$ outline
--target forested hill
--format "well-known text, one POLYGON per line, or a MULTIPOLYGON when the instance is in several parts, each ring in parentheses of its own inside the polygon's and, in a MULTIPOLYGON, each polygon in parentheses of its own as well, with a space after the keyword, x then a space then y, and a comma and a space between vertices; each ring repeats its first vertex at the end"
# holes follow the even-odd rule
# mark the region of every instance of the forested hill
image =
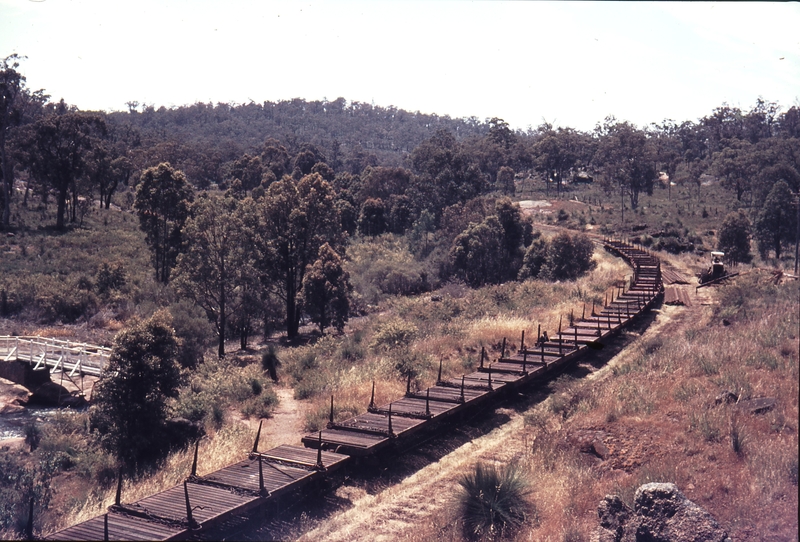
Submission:
POLYGON ((441 129, 449 131, 458 139, 487 134, 490 125, 475 118, 463 119, 406 111, 393 106, 383 107, 360 102, 347 102, 343 97, 332 101, 307 101, 298 98, 286 101, 242 104, 200 103, 172 108, 141 106, 136 102, 129 102, 129 112, 110 113, 109 117, 118 124, 129 124, 138 132, 143 148, 157 149, 158 157, 195 173, 189 177, 215 182, 222 180, 217 169, 221 164, 239 158, 243 153, 258 154, 266 139, 278 140, 293 156, 311 144, 337 172, 344 168, 358 172, 366 165, 380 165, 400 166, 404 155, 410 152, 441 129), (205 156, 204 162, 196 163, 196 157, 205 156))

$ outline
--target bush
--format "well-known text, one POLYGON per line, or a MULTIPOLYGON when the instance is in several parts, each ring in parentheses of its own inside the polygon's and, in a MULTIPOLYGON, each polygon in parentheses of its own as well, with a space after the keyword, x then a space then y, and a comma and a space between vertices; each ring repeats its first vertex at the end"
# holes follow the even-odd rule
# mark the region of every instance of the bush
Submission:
POLYGON ((382 348, 391 349, 400 346, 406 346, 414 339, 418 332, 417 327, 412 324, 398 319, 394 319, 380 325, 375 332, 372 340, 370 344, 370 348, 375 349, 382 348))
POLYGON ((98 382, 93 394, 92 427, 97 429, 104 448, 115 455, 119 461, 129 469, 141 468, 165 452, 163 435, 167 412, 167 397, 178 397, 181 374, 175 360, 178 352, 178 341, 174 334, 171 317, 166 311, 159 311, 147 320, 134 323, 131 327, 117 335, 107 370, 98 382))
POLYGON ((510 533, 519 528, 534 511, 531 504, 526 501, 526 496, 531 493, 530 485, 524 473, 518 464, 514 463, 499 468, 493 465, 478 463, 473 471, 463 476, 459 483, 460 489, 457 499, 459 514, 463 524, 464 535, 469 539, 500 536, 510 533))
POLYGON ((185 299, 173 304, 169 308, 176 336, 180 339, 180 346, 178 356, 178 361, 182 367, 193 368, 202 361, 205 351, 215 343, 215 332, 203 310, 197 305, 185 299))
POLYGON ((413 295, 430 289, 428 277, 434 274, 423 263, 414 259, 405 240, 388 234, 377 238, 355 242, 348 247, 347 260, 344 265, 350 276, 355 292, 364 298, 367 303, 377 304, 385 295, 413 295))
POLYGON ((241 411, 244 416, 248 418, 254 417, 257 418, 266 418, 270 417, 272 411, 278 402, 278 398, 270 386, 266 389, 256 394, 253 388, 254 396, 248 399, 242 403, 241 411))
POLYGON ((573 280, 593 269, 597 265, 592 258, 594 250, 593 242, 586 236, 582 234, 572 236, 565 232, 553 237, 549 242, 542 239, 533 242, 529 247, 523 260, 523 264, 519 274, 519 278, 538 277, 553 280, 573 280))

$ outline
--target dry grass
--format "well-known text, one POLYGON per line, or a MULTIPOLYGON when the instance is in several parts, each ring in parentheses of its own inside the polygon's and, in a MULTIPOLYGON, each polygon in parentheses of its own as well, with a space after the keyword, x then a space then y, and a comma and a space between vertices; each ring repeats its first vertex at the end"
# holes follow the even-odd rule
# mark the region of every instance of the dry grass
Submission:
MULTIPOLYGON (((212 436, 201 440, 198 455, 198 474, 203 475, 243 459, 245 451, 252 447, 253 433, 242 424, 229 424, 212 436)), ((155 474, 132 481, 125 480, 123 483, 122 502, 134 502, 180 483, 190 474, 194 451, 193 447, 171 455, 155 474)), ((116 483, 109 488, 92 491, 87 499, 57 518, 52 519, 42 527, 45 532, 52 532, 89 519, 105 512, 107 507, 114 503, 116 483)))
MULTIPOLYGON (((517 461, 528 471, 534 487, 532 498, 538 511, 538 522, 527 522, 515 540, 558 541, 588 539, 597 525, 597 505, 605 494, 618 494, 630 504, 636 488, 649 481, 674 481, 687 496, 708 510, 736 540, 796 540, 798 525, 798 315, 798 285, 771 286, 766 276, 753 275, 730 286, 708 292, 721 303, 715 306, 663 307, 650 327, 604 367, 584 379, 559 378, 548 398, 522 414, 511 414, 511 420, 485 436, 481 436, 377 495, 353 495, 353 508, 305 535, 308 540, 459 540, 462 533, 449 500, 456 490, 458 478, 477 461, 517 461), (726 389, 745 399, 765 396, 777 398, 775 410, 755 415, 739 411, 735 403, 717 403, 716 398, 726 389), (581 450, 574 437, 582 431, 599 431, 610 454, 605 461, 581 450)), ((523 314, 501 317, 483 316, 462 329, 461 345, 495 342, 515 327, 531 323, 523 314)), ((448 344, 440 338, 436 345, 448 344)))
POLYGON ((442 301, 433 303, 428 296, 390 298, 382 304, 376 314, 351 325, 344 336, 326 336, 312 344, 284 350, 278 353, 284 364, 283 370, 290 376, 297 399, 310 401, 305 428, 313 432, 328 423, 330 409, 330 396, 334 394, 334 417, 338 420, 365 412, 370 400, 372 382, 376 380, 376 403, 383 404, 404 394, 408 374, 412 374, 412 389, 423 389, 435 383, 441 361, 443 378, 457 376, 474 368, 479 361, 481 349, 485 348, 491 360, 498 358, 505 338, 508 352, 519 348, 523 329, 528 344, 534 343, 539 324, 552 335, 558 327, 560 317, 567 324, 570 311, 579 318, 586 303, 591 311, 591 300, 602 303, 604 292, 630 271, 620 260, 602 251, 596 251, 597 268, 587 276, 575 281, 554 284, 537 280, 491 286, 475 290, 456 285, 445 286, 441 291, 442 301))

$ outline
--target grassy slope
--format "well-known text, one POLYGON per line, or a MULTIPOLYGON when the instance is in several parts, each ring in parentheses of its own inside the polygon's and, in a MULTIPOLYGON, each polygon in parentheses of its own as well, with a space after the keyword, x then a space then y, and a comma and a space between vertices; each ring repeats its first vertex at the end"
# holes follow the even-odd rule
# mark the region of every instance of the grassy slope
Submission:
MULTIPOLYGON (((523 457, 536 476, 540 523, 530 533, 533 538, 556 540, 571 532, 586 534, 595 523, 594 507, 603 494, 618 491, 628 498, 639 481, 669 477, 740 536, 770 528, 779 534, 796 527, 797 498, 790 474, 797 464, 797 350, 797 321, 785 316, 797 313, 797 290, 785 285, 778 295, 765 294, 762 287, 747 292, 744 314, 711 315, 711 308, 664 309, 663 316, 674 317, 680 325, 669 328, 666 344, 645 346, 648 334, 615 362, 617 369, 597 384, 584 380, 558 382, 556 395, 527 414, 518 437, 521 447, 503 446, 502 458, 509 453, 523 457), (779 407, 765 417, 736 419, 745 437, 744 453, 738 456, 730 447, 730 409, 709 407, 709 402, 725 387, 744 389, 751 395, 778 395, 779 407), (587 459, 566 444, 568 432, 587 428, 606 430, 614 459, 602 467, 584 464, 587 459), (782 338, 753 338, 777 322, 785 322, 782 338), (650 461, 660 449, 668 451, 660 461, 650 461), (716 363, 717 349, 725 351, 724 363, 716 363), (757 514, 744 509, 755 498, 757 514), (653 435, 670 435, 673 441, 660 440, 653 435), (720 317, 735 323, 720 327, 720 317)), ((373 378, 379 380, 378 402, 402 395, 405 384, 399 370, 413 371, 417 387, 431 384, 440 358, 447 374, 461 373, 476 363, 482 345, 495 357, 504 335, 516 342, 523 327, 531 337, 538 322, 548 330, 556 329, 558 315, 602 297, 602 290, 627 271, 614 259, 604 258, 596 275, 578 282, 555 285, 537 282, 496 286, 473 291, 459 287, 446 287, 443 303, 432 304, 427 297, 391 298, 369 317, 352 322, 348 334, 282 352, 285 368, 309 413, 306 426, 315 428, 326 416, 330 391, 336 393, 339 417, 365 410, 373 378), (408 347, 391 347, 392 333, 411 333, 408 347)), ((2 240, 4 281, 49 280, 55 284, 76 283, 81 274, 91 278, 102 262, 123 262, 129 275, 131 304, 116 305, 109 316, 92 326, 44 328, 18 320, 2 323, 6 331, 79 336, 100 342, 108 341, 121 320, 162 293, 151 282, 148 256, 134 217, 118 212, 96 211, 87 218, 86 228, 59 235, 45 229, 19 228, 15 237, 2 240)), ((673 188, 673 201, 666 202, 666 190, 642 199, 643 211, 634 217, 626 212, 626 226, 617 225, 616 200, 591 187, 577 194, 584 200, 598 201, 599 205, 566 207, 572 213, 566 222, 578 227, 582 219, 622 233, 633 223, 647 223, 650 232, 670 222, 703 238, 708 248, 714 245, 713 232, 732 200, 729 195, 714 188, 707 189, 719 206, 709 206, 709 217, 702 217, 702 207, 692 206, 692 196, 673 188)), ((175 457, 159 476, 131 490, 128 500, 166 486, 184 475, 186 457, 175 457)), ((455 530, 438 528, 451 520, 446 507, 423 507, 429 534, 458 537, 455 530)), ((111 495, 104 490, 84 504, 74 502, 68 523, 90 514, 111 495)), ((677 260, 698 270, 703 260, 684 255, 677 260)), ((221 461, 236 451, 208 454, 221 461)), ((462 459, 463 467, 481 456, 469 455, 462 459)), ((35 223, 39 217, 30 213, 22 222, 35 223)), ((226 442, 248 440, 237 434, 226 442)))
POLYGON ((552 384, 548 393, 520 411, 499 409, 507 421, 426 467, 399 483, 375 494, 365 494, 361 488, 345 486, 338 494, 353 501, 353 508, 323 523, 305 536, 309 540, 372 540, 378 538, 416 540, 459 540, 461 535, 452 502, 458 479, 478 461, 522 462, 532 482, 537 513, 520 531, 518 540, 586 540, 597 525, 596 506, 605 494, 619 494, 630 504, 636 487, 648 481, 672 481, 691 499, 710 511, 736 540, 794 540, 797 532, 798 323, 798 284, 772 286, 769 275, 761 273, 712 294, 721 304, 660 308, 651 324, 632 331, 619 342, 630 344, 605 365, 582 364, 576 371, 552 384), (723 390, 734 390, 743 399, 765 396, 777 398, 777 408, 760 416, 738 412, 733 404, 716 404, 715 399, 723 390), (580 450, 580 435, 598 430, 611 455, 604 461, 580 450), (732 445, 732 429, 743 441, 738 453, 732 445))
POLYGON ((86 216, 82 227, 72 227, 63 232, 54 231, 51 226, 55 221, 52 210, 26 209, 20 204, 16 210, 14 235, 0 239, 0 288, 6 290, 10 302, 19 306, 13 321, 0 321, 0 333, 37 334, 52 336, 64 335, 109 345, 121 322, 139 311, 137 305, 150 302, 160 292, 153 279, 149 253, 135 216, 124 212, 94 208, 86 216), (103 263, 113 266, 122 264, 126 278, 127 285, 107 298, 100 298, 92 289, 97 272, 103 263), (59 329, 65 319, 58 311, 72 306, 86 307, 85 313, 74 320, 68 317, 65 323, 82 323, 104 310, 88 327, 59 329), (32 322, 44 322, 40 326, 32 322))

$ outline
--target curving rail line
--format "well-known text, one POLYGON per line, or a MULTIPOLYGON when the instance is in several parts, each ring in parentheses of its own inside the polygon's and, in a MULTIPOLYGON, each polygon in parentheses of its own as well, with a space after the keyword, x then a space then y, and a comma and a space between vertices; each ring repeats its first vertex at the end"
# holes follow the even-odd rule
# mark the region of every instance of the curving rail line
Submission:
POLYGON ((203 476, 197 476, 197 447, 191 474, 184 483, 133 503, 122 503, 119 483, 116 501, 105 514, 51 534, 47 538, 53 540, 140 540, 219 539, 229 536, 256 517, 263 517, 264 511, 277 511, 283 497, 297 498, 304 490, 320 490, 336 471, 356 464, 361 458, 386 453, 400 453, 461 414, 474 411, 510 392, 551 377, 619 331, 656 303, 663 290, 659 258, 624 241, 607 239, 603 241, 605 249, 622 257, 634 269, 630 283, 620 283, 600 310, 585 308, 580 316, 570 315, 570 325, 561 326, 551 340, 534 345, 526 344, 524 331, 519 351, 507 353, 504 342, 500 358, 491 363, 482 352, 479 370, 457 378, 442 380, 441 373, 435 385, 423 391, 412 392, 409 386, 404 397, 384 405, 376 405, 373 398, 366 413, 338 423, 331 414, 327 429, 301 438, 305 447, 285 445, 263 452, 258 451, 260 428, 248 459, 203 476))

